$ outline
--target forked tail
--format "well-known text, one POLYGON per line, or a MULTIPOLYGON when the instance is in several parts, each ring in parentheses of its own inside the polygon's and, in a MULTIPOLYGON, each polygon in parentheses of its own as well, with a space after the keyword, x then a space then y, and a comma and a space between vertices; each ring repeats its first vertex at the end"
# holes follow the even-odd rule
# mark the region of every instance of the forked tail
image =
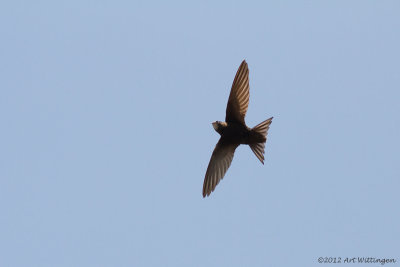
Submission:
POLYGON ((261 137, 262 141, 263 142, 249 144, 250 147, 256 156, 261 162, 263 165, 264 163, 264 155, 265 143, 267 139, 268 130, 270 125, 272 122, 273 117, 271 117, 252 128, 252 131, 256 132, 261 137))

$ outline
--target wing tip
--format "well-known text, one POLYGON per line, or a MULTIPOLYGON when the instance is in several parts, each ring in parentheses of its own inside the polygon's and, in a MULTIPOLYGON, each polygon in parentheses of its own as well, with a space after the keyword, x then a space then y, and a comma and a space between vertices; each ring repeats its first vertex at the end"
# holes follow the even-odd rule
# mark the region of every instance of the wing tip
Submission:
POLYGON ((206 192, 206 186, 204 182, 203 187, 202 195, 204 199, 207 195, 208 196, 206 192))
POLYGON ((204 198, 208 197, 211 193, 213 191, 209 192, 211 191, 207 192, 206 191, 203 187, 203 191, 202 194, 203 198, 204 198))

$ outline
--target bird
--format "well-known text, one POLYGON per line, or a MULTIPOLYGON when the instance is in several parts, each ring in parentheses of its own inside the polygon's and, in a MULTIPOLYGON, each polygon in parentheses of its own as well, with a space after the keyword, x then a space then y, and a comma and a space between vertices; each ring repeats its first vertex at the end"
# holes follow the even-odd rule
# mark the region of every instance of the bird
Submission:
POLYGON ((245 121, 245 116, 248 108, 249 100, 249 73, 248 64, 243 60, 236 73, 231 89, 227 105, 226 112, 225 122, 219 121, 212 122, 212 125, 215 131, 220 134, 220 138, 215 147, 207 168, 204 180, 202 194, 204 198, 209 196, 215 189, 224 176, 231 164, 236 148, 240 145, 248 145, 261 163, 264 164, 264 150, 268 132, 273 116, 252 128, 247 127, 245 121))

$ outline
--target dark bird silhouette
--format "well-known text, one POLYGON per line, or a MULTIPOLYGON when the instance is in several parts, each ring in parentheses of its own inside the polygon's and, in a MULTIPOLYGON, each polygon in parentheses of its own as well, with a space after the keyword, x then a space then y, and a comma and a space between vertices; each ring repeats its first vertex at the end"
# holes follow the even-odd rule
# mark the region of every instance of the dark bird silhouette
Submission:
POLYGON ((273 117, 264 121, 252 128, 247 127, 244 119, 248 108, 249 100, 249 73, 248 66, 245 59, 239 67, 233 82, 227 105, 225 122, 217 121, 212 123, 213 127, 221 136, 212 154, 206 173, 203 186, 203 197, 209 196, 224 176, 232 161, 234 154, 236 148, 241 144, 248 144, 258 159, 264 164, 264 153, 265 143, 267 139, 267 133, 273 117))

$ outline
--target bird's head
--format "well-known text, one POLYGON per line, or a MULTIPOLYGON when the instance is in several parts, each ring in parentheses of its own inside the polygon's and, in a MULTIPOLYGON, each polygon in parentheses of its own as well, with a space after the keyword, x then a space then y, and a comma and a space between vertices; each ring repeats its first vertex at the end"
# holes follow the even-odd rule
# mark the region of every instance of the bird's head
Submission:
POLYGON ((227 124, 226 122, 216 121, 212 123, 212 125, 215 131, 218 131, 216 132, 221 133, 221 131, 225 126, 226 128, 227 124))

